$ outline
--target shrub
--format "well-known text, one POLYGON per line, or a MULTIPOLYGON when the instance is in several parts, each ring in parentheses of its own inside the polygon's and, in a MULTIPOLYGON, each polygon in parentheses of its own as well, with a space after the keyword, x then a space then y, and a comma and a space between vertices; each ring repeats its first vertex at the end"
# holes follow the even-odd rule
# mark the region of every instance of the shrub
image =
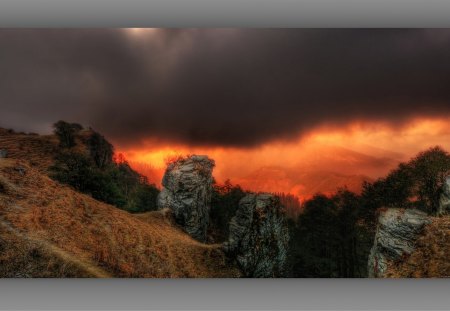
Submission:
POLYGON ((94 131, 93 132, 87 142, 90 154, 91 157, 96 165, 100 168, 104 168, 108 165, 110 165, 113 161, 114 148, 113 148, 112 144, 107 141, 102 135, 94 131))
POLYGON ((84 128, 80 124, 74 123, 68 123, 64 121, 61 120, 53 124, 54 132, 54 133, 58 138, 60 147, 65 148, 70 148, 75 146, 75 134, 84 128))
POLYGON ((118 164, 112 163, 102 168, 98 167, 93 159, 82 153, 70 150, 60 152, 55 159, 55 163, 50 169, 51 173, 51 177, 60 182, 71 186, 76 190, 90 195, 94 198, 98 200, 132 212, 142 212, 156 209, 156 200, 159 190, 153 185, 149 184, 146 178, 134 171, 126 162, 118 164))

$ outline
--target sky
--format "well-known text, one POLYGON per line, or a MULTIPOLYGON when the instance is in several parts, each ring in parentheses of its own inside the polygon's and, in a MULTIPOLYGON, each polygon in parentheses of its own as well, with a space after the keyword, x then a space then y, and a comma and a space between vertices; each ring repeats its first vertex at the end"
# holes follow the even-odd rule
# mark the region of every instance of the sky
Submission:
POLYGON ((396 163, 435 143, 450 149, 450 30, 439 29, 135 29, 0 29, 0 127, 49 134, 53 122, 61 119, 90 126, 104 135, 133 162, 144 162, 161 169, 166 158, 174 154, 205 153, 216 159, 216 174, 218 179, 241 179, 263 167, 281 167, 303 171, 315 166, 347 174, 363 174, 373 178, 385 173, 396 163), (341 161, 360 163, 365 155, 364 165, 344 166, 341 161), (369 161, 381 161, 385 164, 366 167, 369 161))

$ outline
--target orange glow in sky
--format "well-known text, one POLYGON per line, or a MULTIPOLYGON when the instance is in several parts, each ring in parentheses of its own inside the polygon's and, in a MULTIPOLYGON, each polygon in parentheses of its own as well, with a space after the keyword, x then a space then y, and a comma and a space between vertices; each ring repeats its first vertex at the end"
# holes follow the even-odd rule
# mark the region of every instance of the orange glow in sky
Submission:
POLYGON ((450 119, 416 119, 404 126, 396 128, 382 123, 368 123, 356 122, 341 128, 323 126, 293 141, 274 141, 252 148, 201 147, 158 143, 152 145, 151 141, 146 142, 142 148, 119 150, 135 168, 147 175, 152 182, 159 185, 167 160, 174 156, 192 154, 205 154, 216 161, 214 176, 219 183, 229 179, 234 183, 239 183, 252 190, 262 191, 287 192, 306 197, 311 195, 310 191, 322 191, 327 192, 333 183, 359 183, 364 178, 373 179, 384 175, 401 161, 407 160, 418 152, 432 146, 438 145, 450 151, 450 119), (323 180, 329 177, 328 171, 338 174, 334 180, 323 180), (143 165, 151 168, 152 174, 142 169, 143 165), (310 187, 314 182, 318 186, 310 187), (317 177, 323 175, 322 180, 317 177))
POLYGON ((124 31, 130 36, 134 37, 138 37, 155 34, 158 30, 157 28, 124 28, 124 31))

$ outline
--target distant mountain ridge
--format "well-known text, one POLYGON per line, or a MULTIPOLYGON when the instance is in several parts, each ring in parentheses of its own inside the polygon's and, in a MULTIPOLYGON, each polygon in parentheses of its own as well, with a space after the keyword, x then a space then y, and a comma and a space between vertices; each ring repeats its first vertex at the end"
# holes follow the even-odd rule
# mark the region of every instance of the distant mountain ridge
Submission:
POLYGON ((364 181, 371 182, 379 176, 381 176, 397 165, 403 157, 401 154, 380 149, 367 147, 368 150, 376 149, 376 156, 338 146, 329 145, 325 145, 319 148, 310 149, 299 155, 299 164, 293 167, 273 166, 268 166, 260 167, 244 177, 234 179, 233 182, 251 190, 258 191, 285 192, 300 196, 303 200, 310 198, 316 193, 331 194, 344 187, 356 193, 360 193, 362 189, 362 185, 364 181))
POLYGON ((290 193, 299 196, 303 199, 311 198, 315 193, 331 194, 335 192, 340 188, 347 187, 348 190, 358 193, 362 191, 362 183, 365 181, 373 181, 370 177, 363 175, 347 175, 326 171, 297 172, 290 169, 279 167, 262 167, 244 178, 234 180, 233 182, 238 184, 245 188, 255 191, 270 192, 281 192, 290 193))
MULTIPOLYGON (((293 165, 281 163, 263 166, 241 176, 228 176, 233 184, 240 184, 243 188, 253 191, 280 193, 290 193, 305 199, 312 197, 315 193, 331 194, 344 187, 351 191, 358 193, 362 190, 362 183, 366 181, 370 182, 385 174, 403 160, 404 156, 400 153, 369 146, 363 146, 366 152, 353 150, 339 146, 326 144, 318 148, 307 148, 298 155, 298 164, 293 165)), ((164 170, 152 167, 150 163, 130 162, 131 166, 142 174, 146 175, 152 183, 158 184, 162 177, 164 170)))

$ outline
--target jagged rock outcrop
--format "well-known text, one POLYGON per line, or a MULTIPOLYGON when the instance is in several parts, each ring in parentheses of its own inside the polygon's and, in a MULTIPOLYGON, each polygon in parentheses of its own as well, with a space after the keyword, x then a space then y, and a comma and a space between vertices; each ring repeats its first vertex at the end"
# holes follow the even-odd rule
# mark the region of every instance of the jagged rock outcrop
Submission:
POLYGON ((289 235, 285 220, 283 209, 277 197, 270 194, 249 194, 241 199, 236 214, 230 222, 229 237, 228 241, 224 243, 224 250, 231 258, 235 259, 238 265, 246 277, 279 277, 283 275, 287 252, 289 235))
POLYGON ((368 263, 368 277, 383 277, 388 267, 388 262, 394 262, 400 259, 404 256, 410 255, 414 250, 416 241, 425 226, 431 222, 426 213, 413 209, 401 209, 391 208, 381 212, 378 221, 378 225, 373 246, 370 253, 368 263))
POLYGON ((450 214, 450 176, 448 176, 442 188, 442 193, 441 193, 439 205, 437 214, 441 216, 444 215, 450 214))
POLYGON ((209 215, 213 181, 212 172, 214 165, 214 161, 205 156, 193 155, 188 157, 179 159, 169 164, 164 175, 162 182, 163 187, 158 198, 158 205, 159 209, 168 208, 172 210, 176 222, 190 235, 196 239, 203 242, 206 240, 206 235, 209 219, 209 215))

